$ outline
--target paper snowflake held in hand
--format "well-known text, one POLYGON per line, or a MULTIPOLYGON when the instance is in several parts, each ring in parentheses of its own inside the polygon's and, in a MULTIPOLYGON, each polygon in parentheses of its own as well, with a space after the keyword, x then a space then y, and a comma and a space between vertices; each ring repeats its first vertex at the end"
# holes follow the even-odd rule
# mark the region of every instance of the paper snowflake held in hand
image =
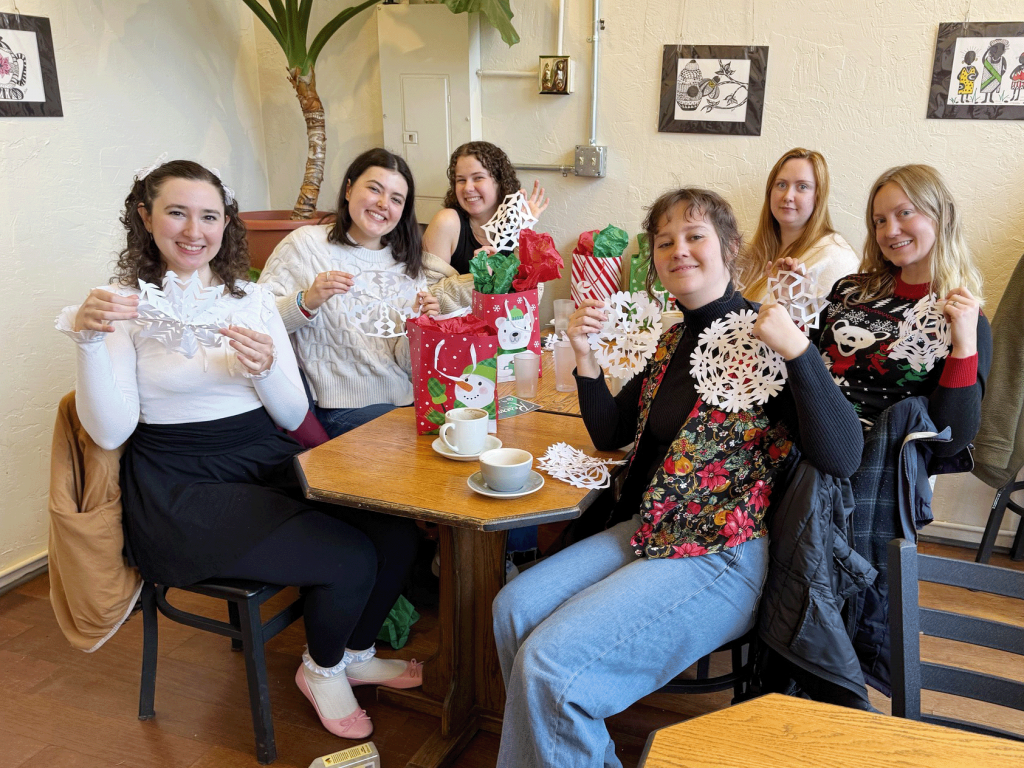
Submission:
POLYGON ((691 356, 691 374, 695 379, 697 392, 710 404, 734 413, 748 409, 755 404, 762 404, 782 390, 787 374, 784 358, 750 334, 758 315, 749 309, 731 313, 714 321, 698 338, 698 343, 691 356))
POLYGON ((179 353, 190 359, 196 355, 202 347, 214 348, 220 346, 224 338, 218 331, 227 326, 218 302, 224 295, 223 286, 203 287, 196 272, 186 282, 180 281, 174 273, 169 271, 163 279, 163 289, 139 279, 141 293, 138 308, 138 321, 142 326, 141 337, 154 339, 165 345, 170 351, 179 353))
POLYGON ((607 319, 601 332, 588 334, 588 340, 598 362, 607 374, 629 379, 640 370, 657 349, 657 341, 661 333, 661 314, 658 305, 645 293, 616 292, 606 300, 607 319))
POLYGON ((933 294, 922 298, 912 307, 907 310, 900 324, 897 341, 889 348, 888 359, 905 359, 916 369, 926 372, 931 371, 939 359, 943 359, 948 355, 951 344, 951 331, 948 323, 933 294))
POLYGON ((491 246, 496 250, 502 252, 511 252, 519 245, 519 235, 522 229, 528 228, 537 222, 537 218, 532 214, 525 195, 520 190, 515 193, 508 195, 500 205, 491 219, 482 227, 491 246))
POLYGON ((421 287, 420 283, 400 273, 381 270, 366 270, 355 275, 354 284, 347 293, 342 296, 342 312, 348 319, 351 326, 368 336, 390 338, 406 335, 403 322, 415 315, 414 308, 417 294, 421 287))
POLYGON ((827 297, 822 295, 815 278, 792 271, 784 270, 767 279, 767 288, 770 302, 777 303, 785 307, 792 320, 806 334, 810 328, 818 328, 820 311, 827 304, 827 297))
POLYGON ((563 442, 559 442, 551 445, 537 463, 539 467, 553 477, 579 488, 599 489, 609 487, 611 477, 608 465, 622 465, 626 461, 609 460, 592 457, 579 450, 574 448, 563 442))

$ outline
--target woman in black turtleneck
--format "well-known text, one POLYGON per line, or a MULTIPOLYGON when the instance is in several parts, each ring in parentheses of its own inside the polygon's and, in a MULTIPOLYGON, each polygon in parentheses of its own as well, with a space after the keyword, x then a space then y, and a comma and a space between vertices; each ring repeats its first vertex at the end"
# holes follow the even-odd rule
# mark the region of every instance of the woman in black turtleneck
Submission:
MULTIPOLYGON (((819 355, 778 304, 759 308, 734 290, 730 274, 741 242, 734 216, 726 201, 710 191, 688 188, 664 194, 651 207, 643 226, 653 247, 648 286, 658 277, 684 310, 684 321, 665 333, 648 367, 612 398, 587 341, 587 333, 601 331, 605 316, 602 302, 585 301, 571 319, 568 333, 575 349, 580 410, 596 448, 611 449, 636 440, 636 449, 617 509, 633 518, 574 545, 524 572, 501 591, 494 602, 495 637, 508 694, 498 767, 619 766, 604 720, 657 689, 696 660, 751 629, 768 563, 767 533, 763 521, 775 479, 796 446, 823 473, 846 478, 858 468, 863 440, 857 417, 832 380, 819 355), (784 358, 789 380, 778 395, 733 413, 698 395, 690 361, 701 334, 716 320, 746 311, 759 312, 752 333, 784 358)), ((693 745, 706 753, 713 745, 693 745)))

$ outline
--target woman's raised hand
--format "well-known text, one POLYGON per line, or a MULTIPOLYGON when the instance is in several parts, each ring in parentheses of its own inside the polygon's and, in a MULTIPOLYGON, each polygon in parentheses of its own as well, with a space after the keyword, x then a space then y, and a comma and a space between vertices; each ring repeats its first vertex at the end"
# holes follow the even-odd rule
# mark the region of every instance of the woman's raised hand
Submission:
POLYGON ((603 329, 607 316, 603 301, 592 299, 584 299, 574 313, 570 316, 566 334, 572 346, 576 358, 578 374, 591 378, 595 378, 601 374, 601 370, 589 345, 588 334, 599 332, 603 329))
POLYGON ((440 305, 438 299, 429 292, 424 290, 418 292, 413 305, 413 312, 422 315, 433 316, 440 314, 440 305))
POLYGON ((791 257, 786 257, 772 261, 765 265, 765 276, 770 277, 777 276, 780 271, 792 271, 802 275, 806 275, 806 269, 803 263, 791 257))
POLYGON ((73 331, 93 330, 110 333, 114 331, 113 321, 138 318, 137 308, 139 303, 139 296, 124 296, 101 289, 93 289, 77 311, 73 331))
POLYGON ((942 311, 950 325, 952 341, 952 349, 951 356, 959 358, 969 357, 977 353, 977 329, 980 306, 978 301, 965 286, 950 291, 946 298, 942 311))
POLYGON ((311 286, 305 292, 303 296, 303 304, 310 310, 316 310, 330 297, 339 294, 343 294, 350 290, 354 283, 354 275, 341 271, 328 271, 317 274, 311 286))
POLYGON ((227 328, 221 328, 220 333, 230 339, 230 346, 235 350, 237 359, 251 375, 257 375, 269 369, 274 359, 274 345, 272 337, 268 334, 260 333, 240 326, 232 325, 227 328))
POLYGON ((785 308, 778 303, 762 304, 752 331, 753 337, 762 341, 786 360, 791 360, 801 355, 809 347, 809 340, 793 321, 785 308))
MULTIPOLYGON (((545 192, 544 188, 539 186, 539 181, 535 180, 532 192, 528 198, 527 203, 533 216, 538 219, 543 212, 548 206, 551 200, 544 196, 545 192)), ((525 189, 519 190, 525 195, 525 189)))

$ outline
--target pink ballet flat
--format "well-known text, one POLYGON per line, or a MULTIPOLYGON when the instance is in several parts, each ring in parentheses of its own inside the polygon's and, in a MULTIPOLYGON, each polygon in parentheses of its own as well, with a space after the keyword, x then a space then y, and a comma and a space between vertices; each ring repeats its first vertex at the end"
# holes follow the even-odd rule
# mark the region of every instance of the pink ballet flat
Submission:
POLYGON ((322 724, 329 732, 342 738, 353 740, 359 740, 370 736, 373 730, 373 724, 364 709, 357 709, 347 717, 339 719, 329 719, 323 716, 303 674, 303 668, 300 666, 296 674, 295 681, 298 688, 312 704, 322 724))
POLYGON ((422 685, 422 664, 414 659, 406 662, 406 668, 399 676, 382 681, 363 680, 349 676, 348 679, 351 686, 368 685, 376 685, 398 689, 404 689, 416 687, 422 685))

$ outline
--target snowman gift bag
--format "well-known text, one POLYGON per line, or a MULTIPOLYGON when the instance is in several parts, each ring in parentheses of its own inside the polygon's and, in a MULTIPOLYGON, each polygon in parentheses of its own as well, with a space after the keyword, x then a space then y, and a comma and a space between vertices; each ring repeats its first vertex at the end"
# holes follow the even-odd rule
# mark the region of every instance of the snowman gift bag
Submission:
POLYGON ((483 409, 489 414, 488 432, 496 433, 496 395, 498 336, 494 329, 481 319, 471 315, 462 317, 439 320, 432 317, 422 316, 408 320, 406 326, 409 337, 417 430, 418 435, 437 434, 445 419, 446 412, 454 408, 467 407, 483 409))

